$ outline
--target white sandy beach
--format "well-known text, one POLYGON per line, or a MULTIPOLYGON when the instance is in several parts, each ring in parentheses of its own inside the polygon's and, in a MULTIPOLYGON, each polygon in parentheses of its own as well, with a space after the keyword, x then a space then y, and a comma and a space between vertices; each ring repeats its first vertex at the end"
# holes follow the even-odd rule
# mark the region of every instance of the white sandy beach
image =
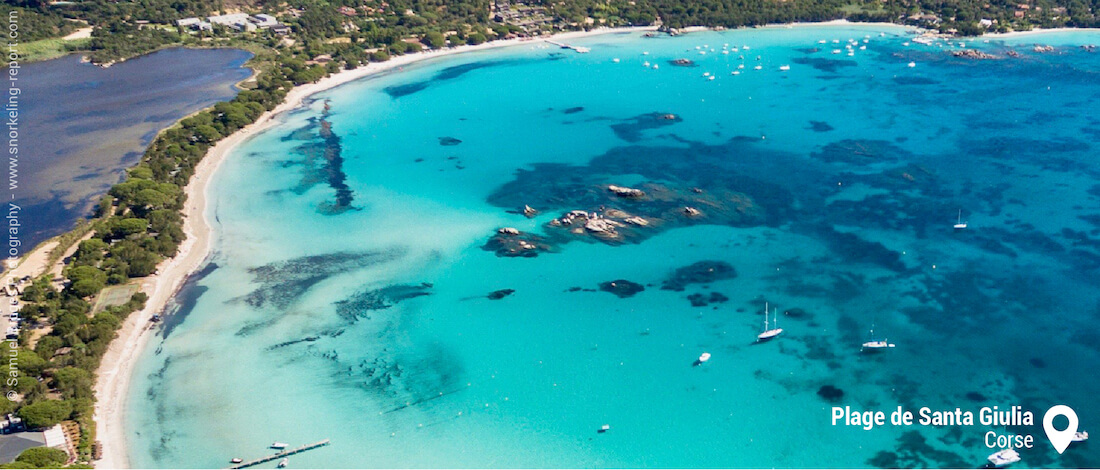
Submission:
POLYGON ((989 39, 1015 38, 1055 33, 1078 32, 1100 32, 1100 29, 1094 28, 1052 28, 1048 29, 1038 28, 1026 31, 1016 31, 1004 33, 988 33, 981 36, 982 38, 989 39))
MULTIPOLYGON (((126 410, 129 385, 134 366, 146 344, 153 335, 149 319, 154 313, 162 312, 190 275, 201 268, 210 251, 214 229, 206 217, 206 194, 212 177, 222 162, 240 143, 278 123, 277 116, 300 106, 311 95, 368 76, 429 59, 467 52, 539 42, 543 39, 513 39, 398 56, 386 62, 373 63, 351 70, 343 71, 314 83, 295 87, 281 105, 261 116, 256 122, 217 143, 196 168, 195 174, 185 189, 187 196, 183 229, 188 236, 175 257, 162 263, 157 274, 144 279, 141 290, 150 296, 144 309, 131 315, 126 321, 104 356, 97 375, 95 417, 97 424, 96 436, 103 449, 103 457, 95 463, 98 468, 130 468, 126 443, 126 410)), ((615 28, 557 34, 547 39, 562 40, 610 33, 648 31, 656 28, 615 28)))

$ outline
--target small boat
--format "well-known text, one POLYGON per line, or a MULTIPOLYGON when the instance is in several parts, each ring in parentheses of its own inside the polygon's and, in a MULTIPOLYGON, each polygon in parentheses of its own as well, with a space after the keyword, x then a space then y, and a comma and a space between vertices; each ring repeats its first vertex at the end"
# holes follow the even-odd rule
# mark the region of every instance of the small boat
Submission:
POLYGON ((614 58, 613 57, 612 62, 617 63, 621 62, 619 58, 614 58))
POLYGON ((289 460, 288 458, 284 458, 277 463, 277 468, 285 468, 288 466, 289 460))
POLYGON ((861 352, 871 352, 880 351, 887 348, 893 348, 896 346, 890 343, 885 339, 880 340, 874 339, 874 326, 871 327, 870 334, 870 340, 861 344, 861 352))
POLYGON ((708 80, 714 80, 715 78, 714 76, 710 76, 709 75, 708 80))
POLYGON ((659 65, 657 64, 653 64, 652 67, 652 69, 656 69, 655 70, 659 68, 659 65))
POLYGON ((740 69, 744 69, 744 64, 739 64, 737 68, 740 69))
POLYGON ((1071 442, 1083 442, 1088 440, 1088 432, 1078 431, 1080 432, 1075 432, 1073 437, 1071 438, 1071 442))
POLYGON ((967 223, 962 221, 961 218, 961 209, 958 216, 957 223, 952 226, 956 230, 961 230, 966 229, 968 225, 967 223))
POLYGON ((779 67, 780 72, 781 71, 788 71, 790 70, 790 66, 788 65, 783 65, 779 67))
POLYGON ((995 453, 990 455, 987 459, 996 467, 1003 467, 1020 461, 1021 460, 1017 451, 1010 448, 1008 449, 1004 449, 995 453))
POLYGON ((643 64, 644 67, 648 67, 650 66, 650 62, 646 61, 643 64))
POLYGON ((232 458, 230 462, 234 464, 239 464, 243 462, 243 459, 241 458, 232 458))
POLYGON ((840 54, 841 52, 841 50, 839 49, 834 49, 833 51, 832 49, 832 54, 840 54))
POLYGON ((284 449, 289 446, 289 444, 276 441, 270 445, 270 448, 279 450, 284 449))
POLYGON ((739 75, 740 73, 741 72, 736 70, 732 72, 731 71, 731 75, 739 75))
POLYGON ((823 39, 824 40, 819 40, 818 42, 819 44, 823 44, 827 43, 827 41, 823 39))
POLYGON ((601 433, 605 433, 610 430, 610 425, 608 424, 604 424, 606 425, 602 425, 600 429, 596 432, 601 433))
POLYGON ((911 44, 908 42, 904 42, 903 45, 904 46, 908 47, 911 44))
POLYGON ((766 302, 765 313, 764 331, 757 336, 759 342, 763 342, 772 339, 782 333, 782 329, 777 327, 777 311, 776 309, 775 319, 772 329, 768 329, 769 322, 768 319, 768 305, 766 302))
POLYGON ((711 354, 707 352, 703 352, 695 362, 692 366, 697 366, 702 364, 706 362, 711 358, 711 354))
POLYGON ((912 68, 916 66, 915 62, 911 62, 906 65, 911 68, 912 68))
POLYGON ((763 67, 759 65, 758 65, 754 67, 754 70, 762 70, 763 67))

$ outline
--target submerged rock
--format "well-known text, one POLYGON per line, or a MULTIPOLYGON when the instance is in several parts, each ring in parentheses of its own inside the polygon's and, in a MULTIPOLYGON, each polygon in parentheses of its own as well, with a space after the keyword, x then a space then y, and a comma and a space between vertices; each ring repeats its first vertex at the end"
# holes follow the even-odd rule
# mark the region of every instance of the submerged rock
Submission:
POLYGON ((440 146, 454 146, 458 145, 462 143, 462 141, 456 138, 450 137, 440 137, 438 138, 440 146))
POLYGON ((725 279, 731 279, 736 277, 737 273, 733 266, 726 262, 722 261, 701 261, 678 269, 668 279, 663 282, 661 289, 665 290, 682 291, 688 284, 703 284, 725 279))
POLYGON ((491 300, 498 300, 513 294, 516 291, 513 289, 502 289, 500 290, 494 291, 488 294, 487 298, 491 300))
POLYGON ((840 389, 831 385, 824 385, 818 390, 817 394, 826 400, 831 402, 835 402, 844 396, 844 392, 840 389))
POLYGON ((602 291, 611 293, 621 298, 633 297, 636 294, 645 290, 643 285, 622 279, 600 283, 598 288, 602 291))

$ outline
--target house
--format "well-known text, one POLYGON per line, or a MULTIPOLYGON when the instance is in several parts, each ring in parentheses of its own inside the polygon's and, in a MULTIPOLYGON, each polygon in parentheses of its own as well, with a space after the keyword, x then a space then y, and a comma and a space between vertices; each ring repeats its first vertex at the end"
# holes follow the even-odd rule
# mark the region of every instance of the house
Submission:
POLYGON ((202 21, 198 18, 194 17, 189 18, 177 19, 177 25, 183 27, 193 27, 191 28, 197 27, 197 25, 202 21))
POLYGON ((280 24, 273 16, 265 14, 256 14, 248 19, 253 23, 259 28, 270 28, 280 24))
POLYGON ((250 16, 246 13, 234 13, 236 14, 231 14, 215 16, 211 16, 206 19, 211 23, 223 25, 234 29, 241 32, 252 31, 256 30, 256 26, 253 22, 249 21, 250 16))
POLYGON ((288 25, 279 24, 268 28, 274 33, 280 35, 288 35, 291 31, 291 29, 288 25))
POLYGON ((980 18, 979 23, 982 27, 988 28, 992 26, 993 25, 993 21, 989 19, 981 19, 980 18))
POLYGON ((358 16, 358 11, 354 8, 346 6, 342 6, 338 8, 337 7, 337 11, 342 14, 351 17, 358 16))

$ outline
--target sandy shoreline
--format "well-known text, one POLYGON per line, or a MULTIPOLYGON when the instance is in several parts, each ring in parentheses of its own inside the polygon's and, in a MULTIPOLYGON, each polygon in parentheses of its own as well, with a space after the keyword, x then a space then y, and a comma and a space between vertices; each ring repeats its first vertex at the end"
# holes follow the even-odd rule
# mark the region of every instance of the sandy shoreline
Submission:
POLYGON ((1016 31, 1004 33, 986 33, 980 37, 989 39, 1010 38, 1014 38, 1039 35, 1045 34, 1058 33, 1083 32, 1100 32, 1100 28, 1052 28, 1048 29, 1038 28, 1026 31, 1016 31))
MULTIPOLYGON (((126 447, 125 416, 130 381, 135 363, 152 335, 149 319, 154 313, 162 312, 187 279, 202 266, 210 251, 213 228, 205 216, 207 191, 212 177, 225 158, 241 143, 278 123, 277 116, 299 107, 309 96, 365 77, 425 60, 467 52, 541 42, 541 39, 516 39, 490 42, 474 46, 463 46, 437 51, 428 51, 395 57, 385 62, 373 63, 351 70, 346 70, 313 83, 296 87, 288 93, 283 103, 262 115, 257 121, 217 143, 199 164, 185 191, 187 195, 183 229, 187 236, 176 256, 162 264, 157 274, 144 279, 141 290, 150 296, 144 309, 131 315, 125 322, 103 358, 97 375, 95 417, 97 424, 97 439, 103 448, 103 457, 94 464, 100 468, 130 468, 126 447)), ((656 28, 615 28, 581 32, 571 32, 554 35, 552 39, 559 40, 612 33, 647 31, 656 28)))

